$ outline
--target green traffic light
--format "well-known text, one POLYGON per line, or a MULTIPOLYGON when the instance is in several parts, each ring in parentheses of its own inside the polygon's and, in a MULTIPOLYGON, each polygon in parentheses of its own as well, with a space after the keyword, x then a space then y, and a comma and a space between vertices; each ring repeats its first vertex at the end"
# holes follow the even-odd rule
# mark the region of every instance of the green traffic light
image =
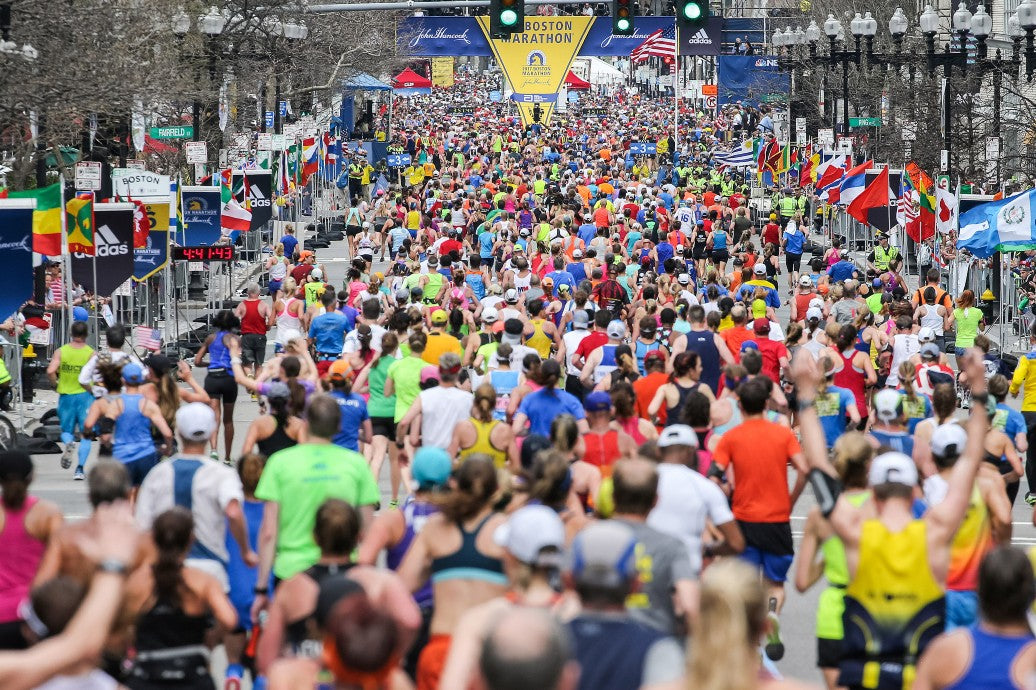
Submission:
POLYGON ((630 27, 630 23, 629 19, 621 18, 616 21, 616 28, 621 31, 627 31, 630 27))
POLYGON ((701 7, 696 3, 691 2, 684 5, 683 12, 685 18, 689 20, 695 20, 701 18, 702 12, 701 7))
POLYGON ((516 11, 509 9, 501 12, 499 17, 502 25, 509 26, 513 25, 518 21, 518 16, 516 11))

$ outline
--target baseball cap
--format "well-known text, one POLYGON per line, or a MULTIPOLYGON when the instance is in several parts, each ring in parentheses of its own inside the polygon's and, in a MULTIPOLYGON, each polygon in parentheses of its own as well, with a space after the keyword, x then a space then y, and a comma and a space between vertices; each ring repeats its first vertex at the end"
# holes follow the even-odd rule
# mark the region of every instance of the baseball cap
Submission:
POLYGON ((935 338, 935 334, 933 328, 926 326, 921 328, 920 328, 917 335, 919 342, 925 343, 929 343, 934 342, 935 338))
POLYGON ((799 280, 799 285, 803 287, 812 287, 812 280, 809 275, 802 275, 799 280))
POLYGON ((407 301, 410 295, 409 291, 405 288, 401 287, 395 291, 394 295, 397 302, 403 302, 407 301))
POLYGON ((565 527, 555 510, 543 505, 528 505, 513 513, 507 521, 495 529, 493 537, 496 544, 504 548, 522 563, 535 566, 561 566, 561 555, 565 542, 565 527))
POLYGON ((677 279, 681 285, 688 285, 690 281, 690 276, 686 273, 680 273, 677 279))
POLYGON ((676 253, 681 254, 685 253, 684 252, 684 247, 682 244, 678 244, 675 249, 676 253))
POLYGON ((626 327, 620 320, 613 320, 607 325, 606 333, 610 339, 611 338, 620 340, 626 337, 626 327))
POLYGON ((637 542, 632 529, 627 525, 611 520, 595 522, 578 533, 572 544, 569 563, 571 572, 575 580, 580 584, 607 587, 616 587, 628 582, 635 576, 635 550, 637 542))
MULTIPOLYGON (((339 359, 332 362, 328 370, 328 378, 332 378, 342 380, 346 378, 351 369, 349 363, 342 359, 339 359)), ((269 392, 266 397, 270 397, 269 392)))
POLYGON ((524 324, 520 319, 514 318, 509 318, 504 323, 504 329, 505 335, 510 336, 512 340, 517 338, 519 340, 524 331, 524 324))
POLYGON ((323 276, 322 271, 318 268, 314 268, 309 274, 312 279, 317 280, 322 280, 323 276))
POLYGON ((765 266, 760 263, 756 263, 753 268, 753 272, 758 275, 765 275, 766 271, 765 266))
POLYGON ((657 442, 658 447, 663 448, 674 446, 679 446, 698 447, 698 442, 697 435, 689 425, 677 424, 666 427, 660 435, 657 442))
POLYGON ((574 328, 586 328, 589 324, 589 315, 587 311, 581 309, 573 311, 572 320, 574 328))
POLYGON ((890 389, 882 389, 874 395, 873 402, 878 419, 887 422, 896 419, 900 413, 899 408, 901 399, 901 395, 897 391, 890 389))
POLYGON ((165 355, 156 353, 151 355, 145 360, 145 364, 152 369, 156 376, 162 376, 177 366, 173 359, 165 355))
MULTIPOLYGON (((290 396, 290 389, 284 382, 278 381, 272 381, 264 386, 264 395, 269 399, 288 399, 290 396)), ((348 369, 348 365, 342 360, 340 360, 334 364, 340 363, 345 364, 345 369, 348 369)), ((334 370, 334 365, 332 365, 331 370, 334 370)), ((339 376, 343 376, 341 373, 339 376)))
POLYGON ((812 298, 808 304, 808 308, 812 308, 823 309, 824 303, 823 299, 817 298, 812 298))
POLYGON ((768 334, 770 331, 770 325, 769 321, 765 318, 757 318, 753 320, 753 329, 756 334, 768 334))
POLYGON ((504 294, 505 301, 509 304, 517 304, 519 298, 518 295, 518 291, 514 288, 509 288, 504 294))
POLYGON ((426 365, 421 369, 420 376, 420 383, 423 384, 432 380, 439 381, 440 379, 439 367, 431 365, 426 365))
POLYGON ((492 307, 488 307, 482 310, 481 317, 480 317, 482 322, 488 324, 496 322, 499 318, 498 310, 492 307))
POLYGON ((195 402, 182 405, 176 413, 175 422, 177 433, 186 440, 193 441, 204 441, 211 436, 215 428, 215 415, 213 411, 206 403, 195 402))
POLYGON ((921 346, 920 351, 921 358, 924 359, 934 360, 939 358, 940 354, 940 350, 936 344, 929 342, 921 346))
POLYGON ((446 311, 440 308, 433 311, 430 318, 433 324, 444 324, 447 322, 448 318, 446 311))
POLYGON ((589 412, 598 412, 607 411, 611 409, 612 402, 609 394, 602 391, 598 391, 588 394, 584 400, 584 409, 589 412))
POLYGON ((416 450, 412 464, 412 474, 414 479, 423 490, 438 486, 445 485, 452 471, 452 463, 448 453, 445 449, 429 446, 422 446, 416 450))
POLYGON ((131 385, 138 385, 144 383, 146 379, 143 368, 139 363, 131 362, 124 365, 122 369, 122 377, 125 382, 131 385))
POLYGON ((648 351, 645 355, 644 360, 645 364, 650 361, 657 360, 662 361, 662 362, 666 361, 666 353, 662 350, 656 349, 648 351))
POLYGON ((29 454, 18 450, 9 450, 0 452, 0 480, 13 479, 27 480, 34 470, 33 462, 29 454))
POLYGON ((554 281, 551 277, 547 276, 546 275, 543 279, 541 284, 544 286, 552 286, 554 285, 554 281))
POLYGON ((750 349, 759 350, 758 344, 753 340, 747 340, 742 343, 740 350, 742 353, 750 349))
POLYGON ((967 441, 967 435, 963 427, 953 421, 939 425, 933 432, 930 444, 931 452, 939 458, 946 458, 960 455, 963 451, 967 441))
POLYGON ((580 258, 584 255, 583 254, 582 250, 577 248, 573 250, 572 255, 575 258, 580 258))
POLYGON ((815 319, 818 320, 823 320, 823 314, 822 310, 816 307, 810 307, 806 313, 806 319, 809 320, 815 319))
POLYGON ((888 483, 892 483, 913 486, 917 484, 918 477, 916 465, 910 457, 900 452, 892 451, 879 455, 872 461, 868 477, 870 486, 875 486, 888 483))

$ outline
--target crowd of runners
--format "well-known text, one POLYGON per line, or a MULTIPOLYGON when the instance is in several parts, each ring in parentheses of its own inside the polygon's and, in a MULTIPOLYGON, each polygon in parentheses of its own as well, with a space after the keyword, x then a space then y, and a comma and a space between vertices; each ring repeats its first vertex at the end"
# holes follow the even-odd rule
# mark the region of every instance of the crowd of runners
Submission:
POLYGON ((286 231, 237 308, 212 314, 213 330, 190 363, 155 353, 141 361, 125 352, 123 327, 109 327, 101 352, 89 347, 87 324, 76 322, 49 364, 65 443, 59 464, 84 482, 94 513, 82 523, 65 524, 60 507, 32 496, 34 459, 20 452, 0 453, 0 648, 0 688, 240 688, 244 678, 267 688, 572 689, 801 687, 777 669, 787 644, 814 646, 827 688, 1033 688, 1036 647, 1027 619, 1036 592, 1029 556, 1010 545, 1013 505, 1025 478, 1024 503, 1036 504, 1036 353, 1013 364, 989 339, 973 293, 947 294, 938 267, 908 279, 901 251, 880 236, 868 252, 851 252, 813 220, 811 189, 779 189, 772 213, 749 205, 750 177, 714 164, 714 153, 751 133, 745 106, 714 115, 684 111, 674 139, 671 109, 624 92, 597 104, 610 115, 584 119, 575 110, 529 130, 481 105, 473 115, 449 115, 456 98, 492 87, 473 76, 453 93, 398 104, 402 128, 390 146, 409 152, 413 162, 390 186, 357 184, 343 217, 349 262, 344 281, 332 281, 322 254, 303 249, 304 229, 286 231), (788 589, 821 587, 815 632, 780 627, 788 589), (261 402, 242 442, 233 435, 239 394, 261 402), (796 505, 811 506, 797 551, 790 519, 796 505), (226 677, 214 678, 208 658, 215 644, 226 649, 226 677), (630 156, 633 140, 658 141, 657 156, 630 156))

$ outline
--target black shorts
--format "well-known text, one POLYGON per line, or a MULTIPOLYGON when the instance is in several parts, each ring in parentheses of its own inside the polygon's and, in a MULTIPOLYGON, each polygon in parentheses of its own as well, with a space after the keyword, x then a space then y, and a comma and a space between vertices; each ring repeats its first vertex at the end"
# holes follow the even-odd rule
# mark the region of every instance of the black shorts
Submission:
POLYGON ((787 270, 791 272, 800 270, 802 254, 800 253, 796 254, 786 253, 785 258, 787 270))
POLYGON ((817 668, 838 668, 842 656, 843 644, 843 640, 838 640, 821 638, 817 638, 817 668))
POLYGON ((727 262, 729 259, 729 252, 725 249, 720 250, 713 250, 712 255, 712 260, 717 263, 722 262, 727 262))
POLYGON ((238 386, 233 376, 225 372, 221 373, 210 373, 205 378, 203 386, 206 393, 212 398, 220 398, 226 404, 231 404, 235 403, 238 395, 238 386))
POLYGON ((396 425, 394 421, 394 417, 388 416, 389 417, 372 416, 370 418, 372 425, 372 436, 383 436, 394 440, 396 433, 396 425))
POLYGON ((146 476, 158 463, 160 459, 156 452, 150 455, 133 461, 123 463, 129 477, 131 485, 136 488, 139 488, 146 476))
POLYGON ((495 261, 493 257, 480 257, 480 265, 484 267, 488 266, 489 267, 493 267, 495 261))
POLYGON ((352 237, 359 235, 362 231, 362 227, 358 225, 348 225, 346 228, 346 232, 347 236, 352 237))
POLYGON ((692 250, 692 257, 696 260, 704 260, 707 255, 706 249, 701 249, 696 248, 692 250))
POLYGON ((265 360, 267 341, 267 336, 264 334, 248 333, 241 335, 240 339, 241 345, 241 356, 243 364, 257 364, 262 365, 265 360))

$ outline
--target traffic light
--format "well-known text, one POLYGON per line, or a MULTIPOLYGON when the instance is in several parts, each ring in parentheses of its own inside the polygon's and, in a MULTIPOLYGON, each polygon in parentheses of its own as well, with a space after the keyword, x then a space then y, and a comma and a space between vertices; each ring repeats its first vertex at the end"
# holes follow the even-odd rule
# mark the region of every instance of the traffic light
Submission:
POLYGON ((491 37, 498 38, 524 32, 524 0, 490 0, 490 29, 491 37))
POLYGON ((634 29, 635 4, 634 0, 612 0, 612 16, 613 24, 612 33, 615 35, 633 35, 634 29))
POLYGON ((534 123, 538 124, 542 122, 543 110, 540 104, 536 103, 532 110, 532 118, 534 123))
POLYGON ((709 15, 709 0, 676 0, 676 5, 677 19, 682 28, 699 28, 705 23, 709 15))

